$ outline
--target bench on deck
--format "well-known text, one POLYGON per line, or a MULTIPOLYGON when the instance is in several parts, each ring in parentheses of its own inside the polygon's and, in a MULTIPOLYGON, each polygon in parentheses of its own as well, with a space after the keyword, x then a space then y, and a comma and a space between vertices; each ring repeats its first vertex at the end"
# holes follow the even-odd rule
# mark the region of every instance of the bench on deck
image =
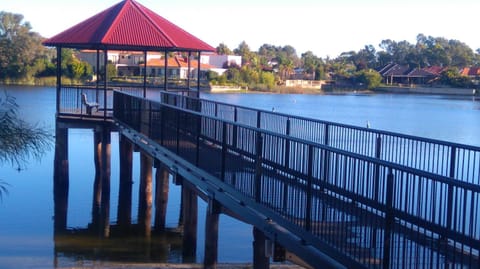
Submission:
POLYGON ((81 96, 82 100, 82 104, 85 105, 87 114, 90 115, 92 115, 92 108, 96 108, 97 112, 98 110, 99 104, 95 102, 88 102, 87 97, 88 96, 84 93, 82 93, 81 96))

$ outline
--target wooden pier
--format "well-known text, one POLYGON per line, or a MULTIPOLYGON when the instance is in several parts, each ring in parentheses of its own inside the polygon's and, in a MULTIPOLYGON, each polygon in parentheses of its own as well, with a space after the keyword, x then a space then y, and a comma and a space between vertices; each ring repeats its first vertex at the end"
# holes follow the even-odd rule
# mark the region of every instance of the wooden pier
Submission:
MULTIPOLYGON (((162 102, 154 101, 115 90, 113 97, 112 117, 105 122, 92 121, 96 148, 95 166, 102 188, 96 192, 93 212, 97 212, 98 234, 109 237, 108 215, 110 140, 106 133, 113 131, 120 133, 120 195, 118 215, 118 226, 131 227, 131 194, 132 152, 140 150, 140 194, 138 220, 139 231, 146 237, 165 228, 165 210, 168 199, 168 180, 182 186, 182 200, 181 217, 183 256, 185 262, 194 262, 197 243, 198 206, 197 197, 207 201, 204 268, 214 268, 217 263, 219 214, 227 214, 252 225, 254 238, 254 268, 268 268, 270 259, 283 260, 293 256, 294 261, 307 267, 390 268, 462 266, 472 267, 479 263, 479 209, 476 205, 480 199, 479 174, 480 148, 325 122, 322 131, 337 132, 341 126, 345 137, 356 137, 356 140, 343 139, 345 145, 339 144, 334 135, 317 132, 324 142, 328 136, 332 146, 268 130, 261 123, 272 123, 272 119, 263 121, 261 117, 285 117, 285 115, 259 110, 255 113, 245 112, 246 108, 237 107, 236 122, 219 115, 209 115, 209 101, 166 92, 160 93, 162 102), (396 154, 382 154, 386 152, 419 151, 408 158, 398 159, 400 163, 381 159, 396 154), (420 151, 443 162, 435 162, 435 166, 415 167, 424 157, 420 151), (247 115, 255 115, 254 126, 239 122, 239 118, 246 119, 247 115), (351 152, 340 148, 362 149, 363 152, 351 152), (381 149, 385 140, 396 141, 381 149), (152 167, 157 167, 154 185, 152 167), (449 164, 449 169, 440 168, 442 163, 449 164), (441 174, 447 169, 451 177, 441 174), (152 208, 156 208, 156 214, 152 217, 152 208), (367 156, 371 152, 378 157, 367 156), (156 200, 151 200, 154 191, 156 200), (465 175, 459 179, 454 175, 465 175)), ((57 130, 56 174, 69 177, 62 145, 66 145, 64 131, 57 130)), ((56 196, 55 228, 59 231, 66 228, 66 206, 61 204, 65 197, 56 196)), ((318 126, 319 122, 290 115, 287 124, 302 120, 304 126, 318 126)), ((65 190, 56 193, 68 194, 68 180, 56 180, 55 186, 65 190)), ((80 121, 84 125, 86 120, 82 114, 80 121)), ((310 127, 304 127, 304 132, 308 135, 310 127)))
POLYGON ((207 201, 203 268, 217 268, 219 214, 227 214, 251 225, 253 236, 253 267, 257 269, 269 268, 270 261, 291 260, 308 268, 480 268, 480 148, 471 146, 299 117, 200 99, 201 65, 191 66, 191 60, 215 49, 132 0, 124 1, 45 41, 44 45, 57 47, 56 138, 54 169, 54 227, 55 239, 72 232, 67 223, 69 189, 68 128, 87 128, 93 130, 95 177, 93 191, 91 222, 86 231, 102 238, 113 238, 118 231, 134 231, 148 241, 158 233, 165 232, 165 213, 168 201, 169 181, 183 188, 179 222, 182 258, 187 263, 195 260, 197 248, 198 198, 207 201), (63 48, 87 49, 96 51, 96 81, 90 85, 63 85, 61 60, 63 48), (116 50, 142 52, 145 63, 140 67, 144 85, 111 85, 107 74, 108 50, 116 50), (117 223, 110 223, 111 132, 119 132, 120 169, 117 223), (150 51, 159 52, 166 63, 161 84, 147 84, 147 58, 150 51), (177 87, 176 78, 168 75, 168 57, 173 53, 180 53, 188 59, 188 78, 177 87), (133 152, 140 152, 140 176, 138 216, 132 219, 132 172, 133 152))

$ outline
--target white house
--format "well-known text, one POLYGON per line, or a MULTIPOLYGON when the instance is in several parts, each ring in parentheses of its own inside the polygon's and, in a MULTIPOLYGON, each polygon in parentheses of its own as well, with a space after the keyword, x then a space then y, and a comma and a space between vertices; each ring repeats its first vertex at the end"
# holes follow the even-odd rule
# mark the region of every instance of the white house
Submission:
POLYGON ((233 55, 226 55, 208 54, 204 54, 206 55, 201 55, 201 63, 206 64, 208 64, 217 68, 224 68, 232 66, 236 66, 235 65, 240 67, 242 65, 242 61, 241 56, 233 55))
MULTIPOLYGON (((111 63, 115 65, 119 76, 137 76, 143 74, 143 65, 145 62, 145 56, 143 52, 129 51, 108 51, 107 56, 107 60, 111 63)), ((242 61, 241 56, 230 55, 205 54, 200 56, 201 73, 205 73, 209 70, 213 71, 221 75, 227 70, 225 67, 236 66, 242 66, 242 61)), ((155 52, 147 52, 147 76, 156 76, 163 75, 164 67, 163 53, 155 52)), ((188 64, 186 60, 178 56, 168 58, 168 76, 183 79, 187 77, 187 68, 188 64)), ((93 68, 95 73, 97 52, 94 50, 81 50, 76 56, 80 59, 89 63, 93 68)), ((191 64, 190 76, 192 77, 192 70, 196 69, 198 62, 192 59, 191 64)), ((103 53, 100 53, 100 64, 103 64, 103 53)))

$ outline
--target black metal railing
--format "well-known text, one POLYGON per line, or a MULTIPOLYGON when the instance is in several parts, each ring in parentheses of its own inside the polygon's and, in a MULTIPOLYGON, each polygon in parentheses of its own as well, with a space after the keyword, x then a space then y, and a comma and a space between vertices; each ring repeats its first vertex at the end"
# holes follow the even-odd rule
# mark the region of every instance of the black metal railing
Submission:
POLYGON ((480 185, 480 147, 461 144, 367 128, 307 118, 223 103, 219 102, 182 96, 166 92, 161 92, 161 99, 164 103, 195 111, 199 111, 203 114, 231 121, 298 138, 355 153, 391 162, 467 182, 480 185))
MULTIPOLYGON (((126 85, 115 85, 109 86, 104 90, 103 86, 97 87, 94 85, 63 85, 59 91, 57 101, 58 111, 59 115, 82 116, 110 118, 113 110, 113 90, 124 92, 131 95, 143 97, 154 100, 161 100, 161 93, 165 92, 163 88, 155 87, 149 87, 126 85), (89 114, 88 115, 86 105, 82 100, 82 96, 84 93, 88 102, 98 104, 98 109, 95 109, 93 113, 89 114)), ((198 92, 194 89, 177 88, 179 89, 169 89, 169 93, 180 96, 197 96, 198 92)))
MULTIPOLYGON (((114 119, 143 134, 174 153, 233 187, 239 193, 257 203, 269 217, 297 235, 305 243, 319 249, 334 257, 343 256, 339 261, 347 266, 359 266, 373 268, 477 268, 480 264, 480 185, 432 172, 377 158, 357 149, 366 146, 350 146, 351 152, 325 144, 321 141, 310 141, 243 123, 208 114, 202 109, 201 113, 194 110, 152 101, 118 92, 114 92, 114 119)), ((391 133, 353 128, 350 134, 357 138, 362 135, 375 137, 373 144, 377 144, 376 134, 388 137, 391 133)), ((454 157, 446 163, 458 163, 460 168, 471 164, 471 159, 454 157)), ((459 145, 446 143, 435 147, 450 147, 447 155, 457 155, 459 145)), ((394 134, 399 140, 408 141, 414 137, 394 134)), ((433 158, 427 150, 423 159, 427 161, 433 158)), ((335 129, 337 125, 323 125, 323 129, 335 129)), ((438 142, 427 139, 420 139, 421 143, 438 142)), ((198 101, 190 103, 189 107, 198 107, 198 101)), ((472 147, 462 146, 463 150, 477 150, 472 147)), ((332 138, 330 130, 322 136, 332 138)), ((400 154, 398 149, 390 149, 396 154, 400 154)))

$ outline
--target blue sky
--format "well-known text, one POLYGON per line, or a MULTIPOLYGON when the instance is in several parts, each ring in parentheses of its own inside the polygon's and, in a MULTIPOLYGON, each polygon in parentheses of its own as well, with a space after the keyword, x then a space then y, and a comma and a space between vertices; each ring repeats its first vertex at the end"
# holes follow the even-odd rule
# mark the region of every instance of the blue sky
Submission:
MULTIPOLYGON (((246 0, 233 2, 226 0, 184 0, 180 1, 170 0, 136 0, 138 2, 215 47, 222 42, 232 49, 236 48, 242 41, 246 41, 252 50, 256 50, 264 43, 280 46, 289 45, 294 47, 299 55, 308 50, 321 57, 336 57, 342 52, 353 50, 357 51, 369 44, 376 46, 384 39, 391 39, 397 41, 406 40, 415 44, 417 34, 422 33, 428 36, 441 37, 460 40, 475 50, 480 48, 480 0, 436 0, 364 0, 360 1, 344 0, 246 0)), ((2 0, 0 10, 23 14, 26 21, 30 22, 34 30, 43 36, 50 37, 103 10, 121 1, 120 0, 2 0)))

